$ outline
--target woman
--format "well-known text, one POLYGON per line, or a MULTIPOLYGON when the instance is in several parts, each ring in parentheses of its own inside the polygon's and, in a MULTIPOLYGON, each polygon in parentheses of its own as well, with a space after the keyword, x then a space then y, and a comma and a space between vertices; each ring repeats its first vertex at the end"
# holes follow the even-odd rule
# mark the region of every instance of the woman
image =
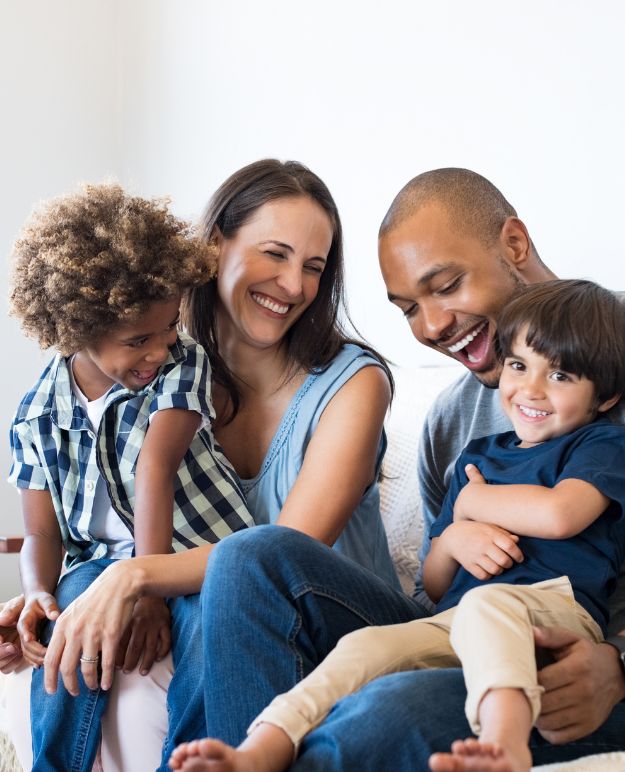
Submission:
MULTIPOLYGON (((265 160, 244 168, 225 181, 209 204, 203 220, 203 235, 218 250, 218 279, 190 296, 183 320, 190 332, 208 349, 213 367, 213 399, 217 414, 214 433, 241 478, 255 522, 289 526, 339 550, 398 589, 380 517, 377 481, 385 445, 382 426, 391 395, 391 377, 381 358, 369 349, 347 339, 338 318, 343 306, 342 232, 337 209, 324 183, 299 163, 265 160)), ((101 651, 101 686, 108 689, 112 685, 115 648, 141 594, 173 596, 198 593, 212 545, 178 554, 120 561, 60 616, 46 659, 46 685, 55 689, 58 668, 68 689, 74 689, 81 652, 101 651)), ((143 751, 137 752, 137 728, 132 727, 131 746, 122 768, 131 770, 133 757, 141 770, 150 766, 143 751)), ((90 662, 79 663, 85 681, 92 689, 98 685, 97 667, 90 662)), ((150 680, 143 679, 143 686, 162 695, 163 665, 150 680)), ((124 714, 124 699, 144 701, 134 678, 118 710, 124 714)), ((165 761, 173 744, 187 737, 175 736, 164 752, 165 761)), ((125 661, 127 669, 137 662, 137 654, 125 661)))

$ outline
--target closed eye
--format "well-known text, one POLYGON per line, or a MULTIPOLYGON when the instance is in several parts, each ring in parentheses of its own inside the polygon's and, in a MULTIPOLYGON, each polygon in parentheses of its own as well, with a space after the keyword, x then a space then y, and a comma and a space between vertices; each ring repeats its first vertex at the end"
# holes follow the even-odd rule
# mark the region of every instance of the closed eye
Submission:
POLYGON ((450 294, 457 290, 460 286, 464 277, 461 275, 449 283, 443 286, 437 290, 437 294, 441 295, 445 295, 450 294))
POLYGON ((148 337, 136 340, 127 343, 126 345, 131 348, 139 348, 143 346, 146 342, 149 339, 147 338, 148 337))

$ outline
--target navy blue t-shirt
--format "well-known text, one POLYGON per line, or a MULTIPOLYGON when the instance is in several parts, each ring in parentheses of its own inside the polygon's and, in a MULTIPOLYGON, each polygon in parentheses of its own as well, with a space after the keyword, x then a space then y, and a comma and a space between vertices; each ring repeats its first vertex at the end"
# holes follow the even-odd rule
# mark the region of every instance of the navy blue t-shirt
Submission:
MULTIPOLYGON (((532 484, 553 488, 561 479, 574 478, 588 482, 610 499, 610 504, 601 516, 575 537, 558 540, 523 536, 519 537, 519 546, 524 555, 525 561, 486 581, 493 583, 529 584, 565 575, 570 579, 576 599, 591 615, 606 633, 608 618, 607 598, 614 591, 620 567, 625 557, 625 427, 613 424, 603 417, 571 433, 530 448, 519 448, 519 439, 514 432, 492 435, 470 442, 458 459, 440 515, 432 526, 430 537, 438 537, 453 521, 453 507, 458 494, 468 481, 464 468, 469 463, 475 464, 489 484, 532 484)), ((460 566, 451 585, 437 606, 437 612, 455 606, 468 590, 484 583, 460 566)))

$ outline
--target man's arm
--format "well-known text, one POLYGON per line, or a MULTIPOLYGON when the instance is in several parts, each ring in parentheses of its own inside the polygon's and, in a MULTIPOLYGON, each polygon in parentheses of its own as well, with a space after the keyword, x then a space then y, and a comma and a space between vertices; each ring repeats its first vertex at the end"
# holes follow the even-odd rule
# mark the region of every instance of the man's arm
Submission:
POLYGON ((470 464, 465 468, 469 481, 457 497, 454 509, 454 520, 471 520, 495 524, 521 535, 550 539, 564 539, 578 534, 598 518, 606 509, 610 500, 590 483, 578 479, 570 478, 561 481, 552 488, 536 485, 488 485, 475 465, 470 464))

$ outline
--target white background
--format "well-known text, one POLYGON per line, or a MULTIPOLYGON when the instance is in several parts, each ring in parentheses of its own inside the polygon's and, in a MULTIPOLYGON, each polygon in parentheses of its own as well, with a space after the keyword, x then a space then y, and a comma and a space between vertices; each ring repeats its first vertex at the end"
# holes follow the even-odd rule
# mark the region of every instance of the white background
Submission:
MULTIPOLYGON (((499 186, 527 224, 543 259, 562 277, 588 276, 612 288, 625 288, 622 181, 625 177, 624 4, 618 0, 471 0, 377 0, 318 0, 306 3, 293 0, 0 0, 0 245, 3 287, 7 286, 9 251, 18 229, 36 201, 74 189, 79 181, 100 181, 111 175, 141 195, 171 195, 176 213, 195 219, 216 186, 233 170, 260 157, 294 158, 307 164, 327 182, 339 205, 345 229, 348 297, 354 323, 375 346, 400 365, 438 363, 439 356, 416 347, 399 312, 389 306, 377 267, 376 234, 381 218, 400 187, 416 173, 440 166, 464 166, 479 171, 499 186)), ((5 360, 0 367, 0 475, 6 476, 10 463, 7 435, 14 407, 48 358, 21 335, 18 324, 1 314, 0 321, 5 360)), ((8 483, 0 484, 0 533, 20 532, 19 499, 8 483)), ((0 597, 17 588, 15 560, 0 556, 0 597)))

